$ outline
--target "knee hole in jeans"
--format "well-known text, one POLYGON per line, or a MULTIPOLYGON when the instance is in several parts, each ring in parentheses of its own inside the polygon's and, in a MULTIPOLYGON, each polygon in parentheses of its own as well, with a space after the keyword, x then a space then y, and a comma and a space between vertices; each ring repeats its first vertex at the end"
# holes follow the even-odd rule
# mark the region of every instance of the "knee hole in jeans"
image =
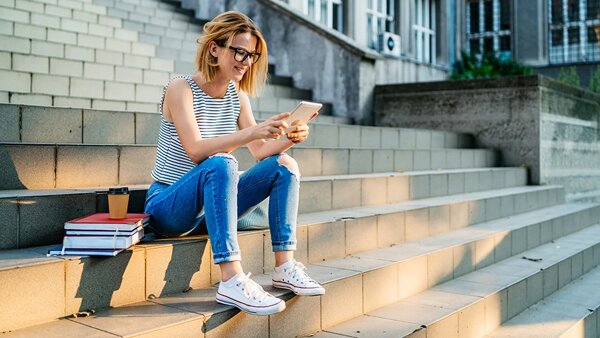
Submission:
POLYGON ((295 159, 294 159, 290 156, 286 154, 282 154, 277 160, 279 165, 282 166, 286 167, 294 176, 299 177, 300 174, 298 165, 295 159))

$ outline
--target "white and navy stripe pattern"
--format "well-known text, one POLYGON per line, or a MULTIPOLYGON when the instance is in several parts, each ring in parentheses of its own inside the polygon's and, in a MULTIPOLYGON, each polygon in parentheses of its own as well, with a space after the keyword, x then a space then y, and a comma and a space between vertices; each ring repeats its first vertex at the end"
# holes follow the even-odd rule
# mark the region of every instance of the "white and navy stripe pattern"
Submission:
MULTIPOLYGON (((182 77, 187 81, 191 88, 193 96, 193 106, 197 124, 203 139, 213 138, 230 134, 237 130, 237 122, 240 110, 240 104, 235 84, 231 81, 223 98, 213 98, 204 93, 189 74, 182 77)), ((182 146, 173 123, 166 121, 162 115, 164 98, 168 85, 164 88, 159 107, 161 117, 156 162, 151 174, 152 178, 160 183, 171 184, 175 182, 196 165, 190 160, 182 146)))

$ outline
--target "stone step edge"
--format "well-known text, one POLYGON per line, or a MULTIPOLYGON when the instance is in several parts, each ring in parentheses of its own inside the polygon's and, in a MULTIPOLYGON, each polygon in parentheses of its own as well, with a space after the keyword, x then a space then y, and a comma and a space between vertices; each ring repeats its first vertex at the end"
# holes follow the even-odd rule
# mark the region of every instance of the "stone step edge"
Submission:
MULTIPOLYGON (((457 314, 457 328, 481 325, 481 321, 486 319, 482 312, 487 310, 486 301, 492 296, 518 287, 532 282, 536 275, 543 275, 545 271, 556 268, 557 270, 560 264, 588 250, 600 250, 600 237, 595 243, 583 245, 573 243, 573 238, 596 235, 600 234, 600 223, 549 243, 513 256, 501 262, 476 271, 445 283, 441 284, 417 294, 377 309, 360 317, 326 328, 322 332, 333 334, 347 335, 347 330, 339 329, 351 322, 356 322, 366 317, 375 317, 385 320, 389 325, 386 329, 398 330, 394 333, 403 332, 402 336, 407 336, 413 333, 427 335, 427 329, 447 318, 457 314), (459 293, 455 291, 449 291, 446 286, 459 281, 466 281, 471 277, 482 272, 499 277, 508 277, 503 270, 512 269, 521 269, 520 275, 513 275, 509 285, 500 286, 493 285, 486 295, 476 295, 465 290, 459 293), (386 307, 391 307, 403 304, 407 310, 413 309, 418 313, 416 308, 420 305, 425 305, 431 308, 438 307, 447 311, 428 322, 415 323, 401 318, 390 318, 374 313, 386 307), (537 263, 530 262, 524 263, 523 257, 539 257, 538 251, 559 246, 563 248, 579 247, 575 253, 567 252, 557 259, 554 255, 550 264, 543 262, 537 266, 530 266, 537 263), (433 298, 440 295, 440 292, 467 299, 459 306, 445 308, 440 302, 436 304, 429 303, 423 298, 433 298), (463 315, 470 312, 477 312, 484 317, 474 322, 466 323, 462 321, 463 315), (526 273, 521 270, 530 268, 526 273)), ((524 307, 520 306, 512 317, 508 314, 505 321, 510 319, 530 306, 549 295, 542 295, 540 299, 536 299, 529 305, 526 300, 524 307)), ((478 332, 476 336, 483 336, 488 331, 495 329, 495 327, 485 327, 483 332, 478 332)), ((599 261, 594 261, 586 272, 599 265, 599 261)), ((557 290, 561 289, 561 285, 557 285, 557 290)), ((575 279, 571 276, 569 282, 575 279)), ((476 284, 485 284, 481 283, 470 282, 476 284)), ((320 337, 317 333, 314 337, 320 337)), ((507 308, 511 307, 509 302, 507 308)))
MULTIPOLYGON (((195 293, 201 296, 204 292, 213 294, 217 290, 213 287, 209 287, 197 290, 194 290, 178 295, 164 297, 157 299, 150 299, 141 303, 129 304, 134 307, 138 304, 145 304, 149 306, 159 306, 164 305, 170 307, 176 308, 179 301, 186 303, 185 298, 194 297, 195 293)), ((376 270, 364 270, 362 271, 348 270, 344 268, 336 268, 323 266, 321 271, 329 271, 330 278, 315 278, 326 286, 331 283, 343 279, 360 275, 363 280, 366 274, 376 270), (339 270, 336 276, 332 278, 331 275, 335 275, 335 270, 339 270)), ((294 296, 289 292, 284 290, 274 289, 269 286, 270 282, 269 273, 253 277, 270 292, 275 296, 287 300, 294 296)), ((207 319, 220 313, 227 312, 235 312, 239 311, 229 306, 217 306, 217 309, 212 309, 215 307, 209 305, 210 310, 205 312, 191 311, 197 315, 201 315, 203 319, 207 319)), ((78 322, 83 325, 87 325, 94 327, 93 323, 85 323, 88 321, 93 321, 94 315, 86 319, 69 319, 67 320, 78 322)), ((582 230, 574 234, 564 236, 558 241, 561 245, 564 241, 587 230, 582 230)), ((511 259, 520 259, 520 253, 502 262, 505 263, 511 259)), ((309 272, 314 269, 318 269, 319 265, 308 265, 309 272)), ((524 276, 519 278, 513 285, 527 278, 524 276)), ((107 311, 119 311, 119 306, 107 311)), ((556 262, 551 266, 557 266, 560 262, 556 262)), ((100 311, 99 315, 107 316, 100 311)), ((168 326, 176 326, 174 322, 168 326)), ((600 224, 595 226, 600 229, 600 224)), ((600 246, 600 242, 594 245, 600 246)), ((465 310, 463 308, 454 311, 465 310)), ((385 266, 379 268, 384 270, 385 266)), ((564 259, 568 259, 575 254, 564 259)), ((182 308, 178 309, 189 311, 182 308)), ((415 326, 417 329, 421 326, 415 326)), ((423 292, 428 292, 429 290, 423 292)))
MULTIPOLYGON (((347 174, 320 176, 311 176, 301 177, 301 182, 340 181, 362 179, 367 179, 407 177, 432 176, 454 174, 462 174, 488 172, 503 172, 507 173, 516 172, 524 169, 517 167, 485 167, 481 168, 450 169, 438 170, 427 170, 417 171, 395 172, 370 173, 362 174, 347 174)), ((24 189, 0 190, 0 198, 8 198, 53 196, 98 193, 106 192, 112 186, 99 186, 97 187, 83 187, 67 188, 45 189, 24 189)), ((550 189, 560 187, 552 185, 538 186, 524 186, 518 185, 496 189, 492 189, 481 191, 475 191, 458 195, 477 193, 488 191, 498 191, 522 187, 540 187, 540 189, 550 189)), ((128 185, 129 189, 133 191, 147 190, 150 185, 151 184, 134 184, 128 185)), ((452 197, 457 195, 448 195, 452 197)))
MULTIPOLYGON (((299 214, 298 219, 298 227, 306 227, 316 224, 337 222, 347 220, 355 220, 357 219, 409 211, 415 209, 423 209, 438 205, 439 201, 431 203, 429 200, 439 200, 439 198, 423 199, 417 204, 410 207, 409 202, 400 203, 396 205, 397 209, 392 210, 388 208, 384 210, 376 210, 372 207, 365 207, 345 209, 339 209, 334 211, 299 214), (342 217, 338 214, 344 214, 342 217)), ((191 242, 204 241, 208 240, 208 235, 200 235, 196 236, 187 236, 187 239, 181 239, 174 242, 164 244, 159 241, 141 243, 127 250, 135 250, 139 247, 143 249, 145 245, 152 245, 153 248, 168 247, 178 245, 184 245, 191 242)), ((467 226, 466 228, 477 226, 484 227, 486 223, 495 224, 500 220, 523 216, 528 218, 528 214, 535 214, 537 213, 548 214, 550 218, 554 218, 551 211, 549 214, 545 209, 553 210, 557 208, 554 206, 547 206, 547 207, 510 216, 502 217, 499 219, 471 225, 467 226)), ((16 252, 28 252, 38 254, 38 255, 54 245, 40 247, 16 249, 9 251, 16 252)), ((270 229, 263 229, 259 230, 254 230, 240 231, 237 236, 249 236, 262 233, 268 233, 270 229)), ((49 257, 45 263, 55 263, 57 259, 63 259, 67 260, 76 259, 89 256, 66 256, 64 257, 49 257)), ((24 267, 29 265, 20 263, 15 265, 0 267, 0 272, 11 269, 24 267)), ((528 189, 523 192, 525 193, 538 190, 548 190, 551 188, 545 187, 542 189, 528 189)), ((479 194, 481 193, 463 194, 462 198, 469 201, 469 195, 479 194)), ((588 205, 588 203, 570 203, 567 205, 588 205)), ((405 241, 394 245, 403 245, 410 241, 405 241)), ((414 242, 423 241, 422 237, 414 242)), ((31 265, 37 265, 41 263, 36 262, 31 265)), ((451 230, 457 232, 460 228, 451 230)), ((80 192, 73 191, 73 195, 80 192)), ((381 248, 371 249, 374 250, 381 250, 381 248)), ((436 235, 441 237, 444 233, 436 235)), ((511 192, 503 192, 507 195, 511 192)), ((505 190, 516 190, 513 188, 505 190)), ((130 188, 131 191, 136 188, 130 188)))
MULTIPOLYGON (((458 137, 464 137, 471 138, 471 134, 431 129, 413 128, 378 126, 368 126, 352 124, 343 124, 332 122, 319 122, 317 118, 316 120, 311 122, 311 124, 330 126, 337 126, 345 128, 356 128, 360 130, 371 129, 378 129, 382 131, 403 131, 416 133, 421 132, 428 132, 446 135, 454 135, 458 137)), ((19 103, 1 103, 0 108, 2 105, 11 106, 17 106, 19 109, 19 113, 22 114, 22 108, 28 108, 37 109, 44 108, 50 110, 71 110, 78 111, 75 113, 81 113, 82 110, 88 110, 96 112, 116 113, 117 112, 125 114, 134 114, 153 115, 160 116, 159 112, 140 112, 128 111, 110 110, 98 108, 87 108, 65 107, 49 107, 23 104, 19 103)), ((324 115, 322 116, 338 119, 346 119, 346 117, 342 117, 330 115, 324 115)), ((270 114, 275 115, 274 113, 257 111, 258 114, 270 114)), ((257 121, 264 121, 267 119, 255 117, 257 121)), ((285 98, 286 99, 297 101, 302 101, 301 99, 285 98)), ((157 103, 161 99, 157 97, 157 103)), ((127 85, 132 83, 123 83, 127 85)), ((61 96, 59 95, 50 95, 53 96, 61 96)), ((122 101, 126 103, 130 101, 122 101)), ((111 81, 109 80, 101 80, 104 81, 111 81)), ((117 100, 116 102, 122 102, 117 100)))
POLYGON ((535 330, 537 337, 555 337, 576 336, 576 333, 585 333, 586 337, 596 337, 600 333, 597 318, 600 314, 600 297, 597 291, 600 286, 600 267, 596 267, 543 300, 537 303, 505 323, 486 336, 486 338, 506 338, 523 336, 523 328, 530 331, 535 330), (559 326, 546 325, 539 323, 543 326, 524 327, 524 325, 531 324, 535 325, 540 314, 545 315, 545 320, 552 322, 567 322, 559 326), (581 294, 586 295, 585 304, 575 301, 569 301, 565 299, 573 298, 581 300, 581 294))

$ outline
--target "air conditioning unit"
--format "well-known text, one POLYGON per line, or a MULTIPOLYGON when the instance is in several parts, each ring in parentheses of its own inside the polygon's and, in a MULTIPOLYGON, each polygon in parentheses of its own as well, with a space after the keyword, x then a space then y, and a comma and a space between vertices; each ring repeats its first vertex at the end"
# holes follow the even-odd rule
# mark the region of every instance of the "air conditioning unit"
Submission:
POLYGON ((395 57, 401 57, 401 39, 399 35, 387 32, 385 32, 379 35, 379 52, 382 54, 395 57))

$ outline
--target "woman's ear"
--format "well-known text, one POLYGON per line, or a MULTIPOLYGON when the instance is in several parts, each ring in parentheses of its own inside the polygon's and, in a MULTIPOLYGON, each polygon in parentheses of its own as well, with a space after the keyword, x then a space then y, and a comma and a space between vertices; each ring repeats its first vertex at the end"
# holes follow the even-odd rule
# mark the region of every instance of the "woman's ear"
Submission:
POLYGON ((212 56, 216 58, 218 55, 218 45, 213 41, 212 40, 209 44, 209 52, 212 56))

